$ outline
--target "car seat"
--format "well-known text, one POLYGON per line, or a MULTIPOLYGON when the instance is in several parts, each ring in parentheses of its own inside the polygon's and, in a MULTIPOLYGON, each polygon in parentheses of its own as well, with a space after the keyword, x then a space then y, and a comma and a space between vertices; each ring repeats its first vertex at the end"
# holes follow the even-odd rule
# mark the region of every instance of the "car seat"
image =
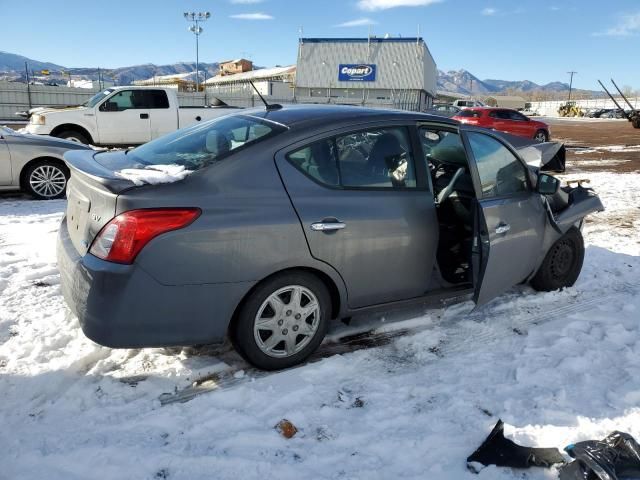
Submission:
POLYGON ((400 142, 396 136, 391 133, 383 133, 376 141, 369 154, 367 165, 370 171, 371 176, 380 180, 380 183, 386 183, 390 182, 395 186, 404 186, 405 182, 404 178, 402 179, 396 179, 391 173, 395 171, 401 164, 403 155, 405 152, 400 142))
POLYGON ((312 177, 319 179, 325 183, 331 185, 338 185, 338 175, 335 157, 334 156, 329 141, 324 140, 324 141, 317 142, 311 146, 311 156, 307 170, 312 177))

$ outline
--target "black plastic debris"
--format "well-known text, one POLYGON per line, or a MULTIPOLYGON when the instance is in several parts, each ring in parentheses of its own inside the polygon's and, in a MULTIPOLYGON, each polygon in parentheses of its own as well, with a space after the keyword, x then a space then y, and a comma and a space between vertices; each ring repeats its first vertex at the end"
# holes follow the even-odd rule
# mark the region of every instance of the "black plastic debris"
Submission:
POLYGON ((482 444, 472 455, 467 458, 467 462, 470 470, 477 471, 470 464, 476 462, 486 466, 492 465, 515 468, 528 468, 534 466, 545 467, 549 467, 554 464, 564 463, 564 458, 561 452, 555 448, 536 448, 521 446, 510 440, 504 437, 504 424, 500 419, 489 435, 482 444))
POLYGON ((640 479, 640 445, 628 434, 616 431, 600 441, 595 440, 581 442, 567 446, 564 450, 575 460, 560 469, 560 480, 609 480, 640 479))

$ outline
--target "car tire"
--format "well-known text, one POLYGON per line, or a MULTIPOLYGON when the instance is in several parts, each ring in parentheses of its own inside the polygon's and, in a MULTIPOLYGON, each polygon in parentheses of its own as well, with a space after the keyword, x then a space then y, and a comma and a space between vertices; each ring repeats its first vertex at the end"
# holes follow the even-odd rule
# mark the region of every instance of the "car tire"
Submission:
POLYGON ((536 132, 533 138, 537 141, 541 143, 549 141, 549 133, 544 130, 541 129, 537 131, 536 132))
POLYGON ((244 301, 235 321, 230 330, 230 338, 235 348, 246 361, 263 370, 277 370, 287 368, 303 362, 317 349, 325 336, 331 314, 331 301, 329 291, 323 282, 314 275, 304 272, 287 272, 273 277, 258 285, 244 301))
POLYGON ((83 144, 89 144, 89 139, 82 133, 75 130, 65 130, 58 134, 57 137, 63 139, 83 144))
POLYGON ((542 264, 530 283, 533 288, 539 291, 552 291, 557 290, 574 285, 581 271, 584 258, 584 243, 582 235, 578 229, 574 227, 554 243, 548 251, 542 264))
POLYGON ((45 160, 32 163, 24 173, 24 189, 35 198, 41 200, 47 200, 61 198, 65 197, 67 183, 70 176, 68 169, 59 162, 45 160))

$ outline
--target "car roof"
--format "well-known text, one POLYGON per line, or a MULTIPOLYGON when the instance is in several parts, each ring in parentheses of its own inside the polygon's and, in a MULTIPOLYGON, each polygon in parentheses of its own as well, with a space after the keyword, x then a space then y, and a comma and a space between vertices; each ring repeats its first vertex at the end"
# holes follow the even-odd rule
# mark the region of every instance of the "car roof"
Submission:
POLYGON ((327 123, 365 123, 371 121, 391 121, 395 120, 428 121, 456 125, 460 123, 445 117, 401 110, 379 109, 348 105, 331 105, 299 104, 297 105, 285 105, 278 109, 268 110, 263 107, 243 110, 237 113, 241 115, 249 115, 278 123, 293 129, 326 126, 327 123))

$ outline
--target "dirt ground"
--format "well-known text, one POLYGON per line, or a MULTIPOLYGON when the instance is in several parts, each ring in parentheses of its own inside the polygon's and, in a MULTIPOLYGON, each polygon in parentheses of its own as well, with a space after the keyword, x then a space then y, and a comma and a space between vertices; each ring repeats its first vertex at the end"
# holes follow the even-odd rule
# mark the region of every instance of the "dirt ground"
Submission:
POLYGON ((620 173, 629 172, 640 172, 640 129, 634 129, 630 123, 625 121, 575 121, 542 119, 550 124, 552 140, 565 142, 567 149, 567 171, 608 171, 620 173))

